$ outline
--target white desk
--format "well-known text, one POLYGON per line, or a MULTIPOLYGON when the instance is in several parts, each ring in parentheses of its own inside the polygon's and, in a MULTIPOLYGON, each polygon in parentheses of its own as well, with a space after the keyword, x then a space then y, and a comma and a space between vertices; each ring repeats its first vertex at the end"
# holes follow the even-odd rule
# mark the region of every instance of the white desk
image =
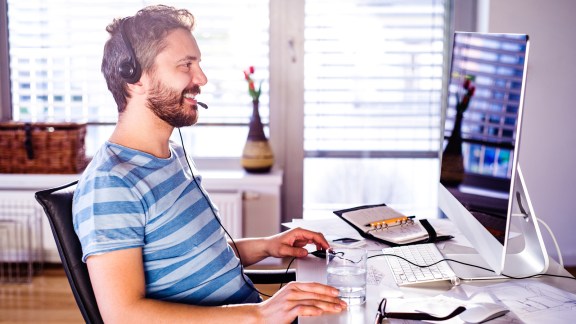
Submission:
MULTIPOLYGON (((463 282, 460 286, 453 287, 447 283, 434 284, 425 288, 417 288, 397 287, 384 257, 375 257, 368 260, 368 266, 377 269, 376 273, 381 274, 381 279, 377 286, 374 282, 367 286, 367 300, 364 305, 351 307, 346 311, 336 315, 325 315, 318 317, 300 317, 298 322, 302 324, 315 323, 373 323, 379 303, 382 297, 393 298, 408 298, 427 297, 431 298, 448 294, 464 301, 479 297, 482 291, 486 291, 494 297, 504 300, 511 299, 508 295, 513 291, 519 292, 518 298, 514 298, 516 303, 522 303, 526 312, 533 311, 526 319, 524 311, 512 312, 505 316, 491 321, 488 323, 511 323, 519 317, 524 322, 542 322, 542 318, 538 318, 539 313, 546 317, 548 323, 574 323, 573 317, 571 320, 562 317, 563 312, 568 306, 574 308, 576 300, 568 300, 562 296, 551 293, 553 296, 544 292, 538 284, 543 283, 571 293, 576 293, 576 280, 548 277, 542 277, 535 279, 463 282), (525 288, 528 293, 521 295, 525 288)), ((325 260, 311 256, 296 261, 297 281, 312 281, 326 283, 325 260)), ((562 268, 554 260, 550 260, 550 266, 547 273, 570 276, 569 272, 562 268)), ((437 323, 463 323, 458 317, 451 320, 437 323)), ((435 227, 437 222, 449 222, 446 220, 431 220, 435 227)), ((396 320, 388 320, 394 323, 403 323, 406 321, 396 320)), ((330 228, 342 228, 338 226, 330 226, 330 228)), ((372 255, 381 251, 371 251, 372 255)), ((450 242, 441 244, 454 244, 450 242)), ((303 222, 300 226, 305 227, 303 222)), ((458 238, 456 233, 456 243, 458 238)))

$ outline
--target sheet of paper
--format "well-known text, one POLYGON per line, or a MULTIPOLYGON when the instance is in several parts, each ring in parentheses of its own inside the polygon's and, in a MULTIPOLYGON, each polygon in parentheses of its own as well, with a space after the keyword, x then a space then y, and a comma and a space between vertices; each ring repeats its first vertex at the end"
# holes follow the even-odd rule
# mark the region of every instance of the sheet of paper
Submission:
POLYGON ((333 219, 310 220, 298 219, 294 219, 292 222, 282 223, 282 225, 288 228, 294 228, 299 227, 322 233, 327 239, 331 240, 339 238, 347 237, 362 240, 366 243, 363 247, 368 250, 379 251, 384 247, 388 247, 388 245, 371 240, 364 239, 357 231, 344 221, 334 215, 333 219))
POLYGON ((310 220, 299 219, 295 219, 291 222, 286 223, 282 223, 282 225, 291 228, 299 227, 314 231, 323 233, 325 235, 335 235, 345 237, 358 238, 362 238, 357 231, 352 228, 352 227, 339 218, 335 217, 332 219, 310 220))
POLYGON ((464 285, 457 287, 442 295, 444 297, 460 300, 465 303, 482 302, 494 302, 505 306, 510 309, 510 312, 504 316, 494 319, 489 323, 517 323, 521 322, 526 323, 573 323, 576 316, 576 295, 535 280, 519 280, 515 281, 508 281, 504 283, 478 287, 470 285, 464 285))

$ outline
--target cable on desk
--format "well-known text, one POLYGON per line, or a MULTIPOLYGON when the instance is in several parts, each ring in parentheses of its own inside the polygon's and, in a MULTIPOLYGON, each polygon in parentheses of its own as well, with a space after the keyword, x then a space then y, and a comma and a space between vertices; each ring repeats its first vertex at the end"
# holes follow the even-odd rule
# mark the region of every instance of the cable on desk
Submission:
MULTIPOLYGON (((292 264, 296 258, 297 257, 293 257, 289 263, 286 269, 285 275, 287 276, 287 275, 292 264)), ((279 288, 280 290, 283 286, 284 282, 281 282, 279 288)))
MULTIPOLYGON (((453 262, 458 263, 463 265, 477 268, 494 273, 494 271, 490 269, 480 266, 463 262, 457 260, 446 258, 440 260, 428 265, 420 265, 413 262, 401 256, 394 254, 390 254, 385 253, 369 256, 368 259, 376 257, 385 256, 393 256, 402 259, 407 262, 417 267, 421 268, 425 268, 436 265, 441 262, 453 262)), ((500 274, 500 275, 509 279, 518 279, 516 280, 534 278, 536 277, 545 276, 570 279, 576 280, 575 277, 561 275, 549 274, 537 274, 528 276, 520 277, 516 277, 504 274, 500 274)), ((461 281, 467 281, 466 279, 458 277, 461 281)), ((491 279, 485 279, 488 280, 493 280, 491 279)), ((477 280, 482 280, 481 278, 477 280)))

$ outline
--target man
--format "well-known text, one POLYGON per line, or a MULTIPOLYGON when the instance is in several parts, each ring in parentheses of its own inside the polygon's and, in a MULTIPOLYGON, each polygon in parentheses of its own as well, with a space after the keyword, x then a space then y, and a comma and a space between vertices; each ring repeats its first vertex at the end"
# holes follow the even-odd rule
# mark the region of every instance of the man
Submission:
POLYGON ((164 6, 153 6, 142 9, 134 16, 115 21, 106 28, 111 36, 105 45, 102 68, 109 89, 117 102, 119 113, 118 122, 110 138, 96 154, 80 180, 75 194, 73 207, 75 228, 83 248, 83 259, 87 264, 99 308, 105 322, 204 323, 252 322, 289 323, 297 317, 342 311, 347 305, 337 298, 337 289, 317 283, 290 283, 263 303, 250 281, 242 273, 241 261, 245 267, 268 257, 302 257, 307 255, 304 245, 311 243, 324 250, 330 246, 321 234, 299 229, 292 230, 267 238, 243 239, 230 246, 216 216, 217 212, 201 185, 201 178, 188 162, 182 147, 168 140, 174 128, 193 125, 198 117, 196 97, 208 80, 200 67, 201 54, 192 32, 195 18, 187 11, 164 6))

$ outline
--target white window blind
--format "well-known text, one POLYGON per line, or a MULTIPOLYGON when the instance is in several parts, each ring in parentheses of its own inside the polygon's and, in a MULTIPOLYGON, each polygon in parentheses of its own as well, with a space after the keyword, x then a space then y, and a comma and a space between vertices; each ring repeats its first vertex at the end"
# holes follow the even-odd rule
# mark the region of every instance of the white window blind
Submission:
POLYGON ((307 0, 305 7, 305 43, 304 170, 304 218, 330 217, 330 211, 362 205, 385 203, 410 213, 433 208, 436 204, 436 188, 439 176, 438 165, 441 131, 442 83, 446 60, 445 53, 448 41, 449 0, 307 0))
POLYGON ((441 94, 445 37, 445 2, 438 0, 348 0, 342 1, 310 0, 306 2, 305 39, 305 146, 306 156, 374 157, 391 156, 437 156, 440 125, 441 94))
MULTIPOLYGON (((36 121, 49 120, 87 121, 92 124, 115 123, 117 114, 116 106, 100 71, 103 47, 108 37, 105 27, 115 18, 134 14, 139 8, 159 2, 141 0, 103 1, 74 0, 8 0, 8 19, 11 90, 12 94, 12 115, 14 120, 36 121)), ((256 0, 197 0, 195 1, 162 1, 167 5, 188 9, 196 18, 195 34, 202 53, 202 66, 209 80, 202 93, 201 100, 209 105, 210 109, 202 111, 198 126, 185 130, 186 142, 193 146, 193 154, 208 156, 239 156, 244 142, 252 106, 242 71, 251 65, 256 67, 256 78, 263 81, 260 110, 264 124, 268 124, 268 48, 269 10, 268 1, 256 0), (215 133, 221 134, 217 138, 227 138, 225 145, 218 145, 215 133), (211 137, 213 141, 195 141, 198 136, 211 137), (228 132, 230 136, 222 136, 223 132, 228 132)))

